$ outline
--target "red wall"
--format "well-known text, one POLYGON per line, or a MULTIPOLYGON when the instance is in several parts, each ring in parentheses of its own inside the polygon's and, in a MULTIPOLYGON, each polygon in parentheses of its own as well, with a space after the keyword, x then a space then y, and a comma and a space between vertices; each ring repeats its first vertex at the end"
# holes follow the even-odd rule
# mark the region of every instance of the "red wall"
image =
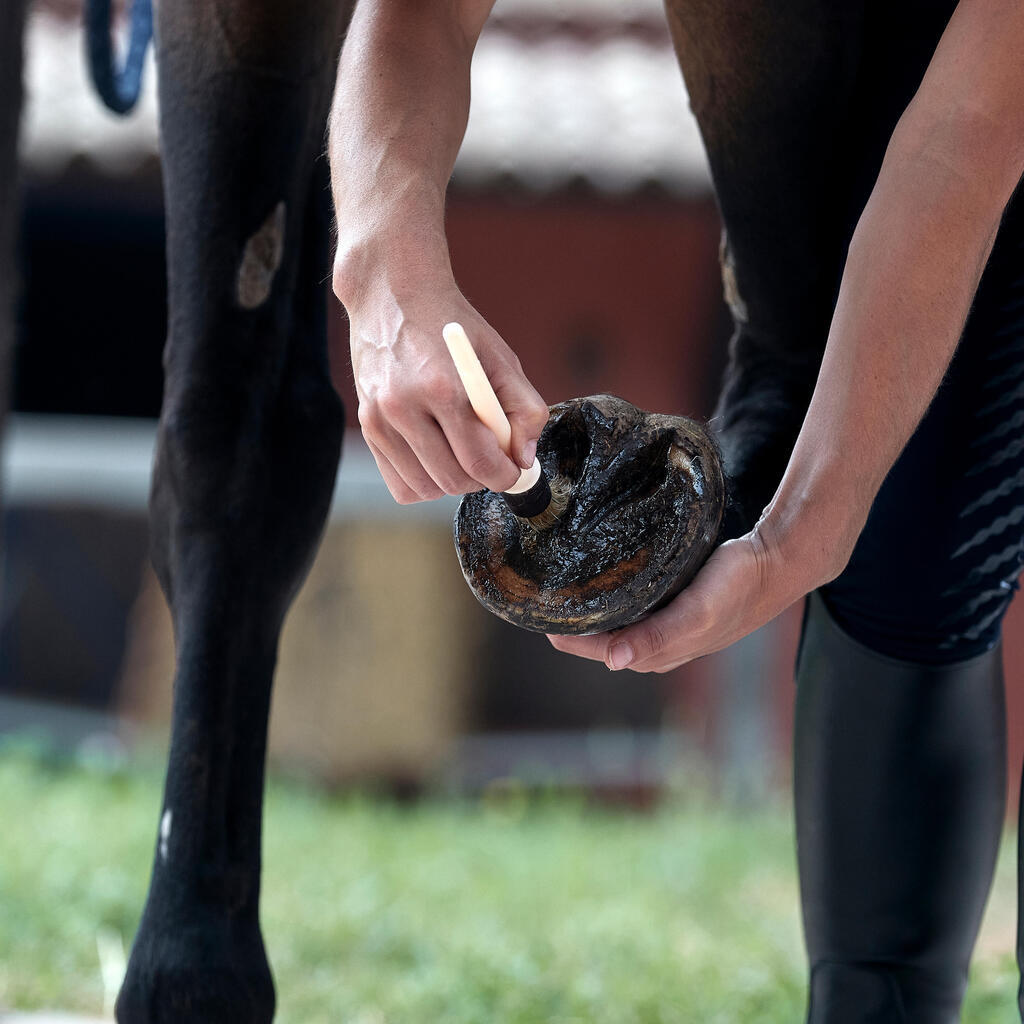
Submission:
MULTIPOLYGON (((520 203, 491 199, 453 198, 448 208, 448 230, 456 278, 466 296, 518 354, 528 376, 549 403, 609 390, 648 410, 696 415, 708 413, 721 363, 722 312, 717 254, 719 227, 713 201, 704 197, 688 203, 657 199, 617 203, 595 199, 554 198, 520 203)), ((348 402, 350 425, 356 424, 343 317, 333 317, 335 379, 348 402)))

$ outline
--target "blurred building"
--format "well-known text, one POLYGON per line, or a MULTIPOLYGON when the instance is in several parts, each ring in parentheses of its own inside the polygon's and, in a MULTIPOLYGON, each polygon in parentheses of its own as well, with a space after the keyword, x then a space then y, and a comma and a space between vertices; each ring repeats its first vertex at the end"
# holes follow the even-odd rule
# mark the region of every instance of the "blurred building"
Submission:
MULTIPOLYGON (((145 502, 166 312, 154 73, 150 65, 141 107, 126 119, 105 112, 87 84, 74 2, 36 4, 30 24, 27 74, 30 98, 24 121, 24 296, 16 373, 16 422, 6 445, 7 557, 0 645, 0 709, 31 717, 28 701, 49 700, 159 723, 167 714, 172 653, 167 615, 145 559, 145 502)), ((556 654, 543 639, 508 627, 476 607, 460 578, 450 539, 451 501, 401 510, 391 502, 356 431, 350 433, 325 548, 285 628, 271 747, 278 759, 327 779, 447 777, 456 785, 478 786, 508 774, 642 792, 681 770, 711 764, 726 788, 755 799, 787 775, 797 612, 726 653, 662 677, 624 676, 556 654)), ((728 333, 717 266, 718 220, 702 150, 658 0, 499 0, 473 62, 473 109, 449 197, 448 224, 456 275, 466 295, 520 354, 524 367, 547 401, 610 390, 646 408, 707 417, 712 407, 728 333)), ((332 370, 356 426, 344 319, 331 297, 332 370)))

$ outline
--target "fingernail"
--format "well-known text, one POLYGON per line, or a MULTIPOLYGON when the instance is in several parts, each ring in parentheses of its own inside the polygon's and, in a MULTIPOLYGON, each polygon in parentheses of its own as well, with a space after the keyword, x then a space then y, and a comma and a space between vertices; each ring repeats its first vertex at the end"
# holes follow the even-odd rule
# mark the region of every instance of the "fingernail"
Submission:
POLYGON ((531 441, 523 446, 522 453, 522 464, 523 468, 529 468, 533 463, 536 456, 537 441, 531 441))
POLYGON ((635 656, 632 647, 627 643, 618 643, 610 649, 609 657, 610 665, 613 670, 619 670, 629 665, 635 656))

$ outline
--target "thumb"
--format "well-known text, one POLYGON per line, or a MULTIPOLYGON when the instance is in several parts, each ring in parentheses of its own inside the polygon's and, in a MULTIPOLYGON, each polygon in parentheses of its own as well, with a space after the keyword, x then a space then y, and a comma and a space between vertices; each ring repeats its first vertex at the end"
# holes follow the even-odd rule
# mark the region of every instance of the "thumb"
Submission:
POLYGON ((606 663, 613 671, 641 663, 660 654, 666 645, 666 636, 662 626, 661 613, 656 613, 610 636, 606 658, 606 663))
POLYGON ((524 469, 532 465, 535 457, 537 441, 549 417, 549 407, 521 371, 511 371, 491 383, 511 426, 511 457, 524 469))

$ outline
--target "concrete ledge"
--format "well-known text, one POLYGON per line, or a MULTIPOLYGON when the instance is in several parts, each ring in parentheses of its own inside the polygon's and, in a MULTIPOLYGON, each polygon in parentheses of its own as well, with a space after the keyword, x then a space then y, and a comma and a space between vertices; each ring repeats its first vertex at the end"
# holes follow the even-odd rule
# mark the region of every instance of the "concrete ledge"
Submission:
MULTIPOLYGON (((9 417, 2 442, 1 499, 8 504, 81 505, 146 512, 157 422, 138 419, 19 414, 9 417)), ((346 435, 331 512, 332 522, 398 517, 406 522, 451 521, 458 501, 453 497, 401 507, 392 499, 359 432, 351 429, 346 435)))

